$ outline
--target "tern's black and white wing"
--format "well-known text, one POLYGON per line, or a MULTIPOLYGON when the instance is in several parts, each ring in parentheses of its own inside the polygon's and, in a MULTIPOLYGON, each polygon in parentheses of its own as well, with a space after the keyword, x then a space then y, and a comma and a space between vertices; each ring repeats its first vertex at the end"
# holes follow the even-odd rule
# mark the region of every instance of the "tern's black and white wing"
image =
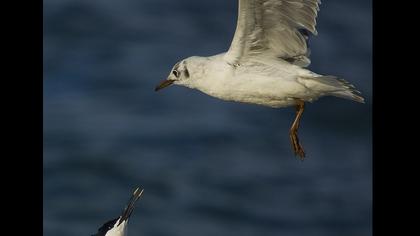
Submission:
POLYGON ((137 188, 136 189, 133 193, 128 203, 122 213, 119 217, 106 222, 99 228, 97 233, 91 236, 125 236, 127 231, 126 229, 128 221, 134 209, 134 206, 136 202, 140 197, 143 192, 144 191, 137 188))
POLYGON ((301 66, 307 66, 310 64, 309 55, 309 50, 307 46, 307 40, 310 33, 316 35, 316 19, 319 8, 320 0, 239 0, 238 20, 234 37, 229 50, 225 55, 224 59, 230 64, 239 64, 243 58, 251 56, 264 56, 280 58, 301 66))
POLYGON ((134 206, 136 202, 140 197, 143 192, 143 188, 141 191, 138 187, 134 192, 125 208, 122 213, 120 218, 118 222, 118 225, 125 221, 129 221, 128 220, 132 213, 134 209, 134 206))
POLYGON ((105 223, 99 228, 97 233, 93 235, 90 236, 105 236, 108 231, 112 229, 118 220, 120 218, 116 218, 111 220, 105 223))

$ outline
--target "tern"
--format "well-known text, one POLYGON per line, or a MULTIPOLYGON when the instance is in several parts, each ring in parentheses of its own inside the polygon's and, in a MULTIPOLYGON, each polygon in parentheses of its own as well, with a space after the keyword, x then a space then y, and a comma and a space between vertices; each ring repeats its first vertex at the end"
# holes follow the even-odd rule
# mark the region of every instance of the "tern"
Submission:
POLYGON ((136 189, 133 193, 127 205, 120 216, 114 219, 110 220, 106 222, 99 228, 97 233, 91 236, 125 236, 127 235, 127 231, 128 221, 134 209, 134 205, 138 199, 139 199, 143 192, 143 189, 136 188, 136 189))
POLYGON ((232 42, 227 52, 208 57, 192 56, 177 62, 173 67, 168 77, 156 87, 155 92, 172 84, 179 85, 198 90, 206 94, 223 100, 254 104, 276 108, 292 106, 296 107, 296 115, 289 131, 289 136, 294 153, 303 160, 305 156, 305 152, 298 138, 298 130, 306 102, 313 102, 324 96, 333 96, 364 103, 364 99, 351 83, 335 76, 318 74, 306 69, 310 64, 308 43, 309 35, 317 35, 316 27, 316 19, 321 2, 317 0, 239 0, 237 24, 232 42))

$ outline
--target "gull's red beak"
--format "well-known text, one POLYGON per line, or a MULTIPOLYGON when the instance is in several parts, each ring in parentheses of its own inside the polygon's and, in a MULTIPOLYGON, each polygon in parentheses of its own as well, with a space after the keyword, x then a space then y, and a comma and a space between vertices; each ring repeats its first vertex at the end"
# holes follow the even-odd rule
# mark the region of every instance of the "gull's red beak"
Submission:
POLYGON ((155 91, 161 90, 162 89, 171 85, 175 80, 168 79, 166 80, 165 80, 161 82, 155 87, 155 91))

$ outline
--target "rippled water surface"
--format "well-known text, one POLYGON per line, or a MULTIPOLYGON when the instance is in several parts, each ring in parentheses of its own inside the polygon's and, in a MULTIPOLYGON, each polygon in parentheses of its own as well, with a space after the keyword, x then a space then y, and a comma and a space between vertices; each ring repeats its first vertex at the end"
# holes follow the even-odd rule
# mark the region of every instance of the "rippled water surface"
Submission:
POLYGON ((193 55, 211 55, 225 51, 229 47, 236 23, 236 1, 214 0, 124 0, 44 0, 44 236, 92 235, 102 223, 118 215, 135 187, 142 186, 146 191, 138 203, 129 226, 129 235, 162 236, 166 235, 235 236, 275 235, 288 236, 363 236, 371 234, 371 150, 371 97, 372 93, 371 62, 371 12, 370 1, 323 1, 318 19, 318 36, 311 39, 312 52, 310 69, 318 73, 337 75, 350 81, 360 89, 368 102, 364 105, 341 99, 329 97, 307 105, 300 128, 300 137, 307 152, 307 159, 302 162, 293 157, 287 132, 294 116, 294 108, 276 109, 221 101, 183 87, 171 87, 157 94, 153 90, 155 85, 167 76, 173 64, 182 58, 193 55))

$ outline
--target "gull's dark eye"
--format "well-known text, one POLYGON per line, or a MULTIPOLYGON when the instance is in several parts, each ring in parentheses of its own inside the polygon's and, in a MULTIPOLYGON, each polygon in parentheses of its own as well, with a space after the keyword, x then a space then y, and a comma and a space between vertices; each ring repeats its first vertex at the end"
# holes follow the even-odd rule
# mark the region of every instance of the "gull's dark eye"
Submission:
POLYGON ((177 70, 173 70, 172 72, 178 79, 179 75, 179 72, 177 70))

